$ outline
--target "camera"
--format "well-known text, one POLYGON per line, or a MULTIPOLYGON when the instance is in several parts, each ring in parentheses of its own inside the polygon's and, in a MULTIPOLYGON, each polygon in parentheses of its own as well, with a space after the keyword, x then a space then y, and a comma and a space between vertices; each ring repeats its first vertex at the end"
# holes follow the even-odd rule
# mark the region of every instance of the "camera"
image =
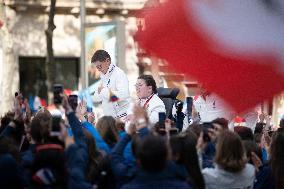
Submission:
POLYGON ((54 101, 53 99, 54 104, 60 104, 62 103, 62 99, 61 94, 63 94, 63 85, 59 84, 55 84, 53 85, 53 89, 54 101))

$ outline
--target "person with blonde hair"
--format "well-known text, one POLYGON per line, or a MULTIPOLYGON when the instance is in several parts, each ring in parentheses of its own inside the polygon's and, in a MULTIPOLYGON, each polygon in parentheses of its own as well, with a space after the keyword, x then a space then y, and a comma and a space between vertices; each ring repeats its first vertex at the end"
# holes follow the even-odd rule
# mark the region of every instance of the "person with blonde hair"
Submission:
POLYGON ((215 161, 216 165, 215 168, 207 168, 202 171, 206 185, 207 189, 233 188, 253 188, 254 181, 255 175, 255 170, 254 166, 247 163, 247 159, 246 155, 245 150, 240 137, 235 133, 228 130, 225 130, 218 136, 216 148, 215 161))

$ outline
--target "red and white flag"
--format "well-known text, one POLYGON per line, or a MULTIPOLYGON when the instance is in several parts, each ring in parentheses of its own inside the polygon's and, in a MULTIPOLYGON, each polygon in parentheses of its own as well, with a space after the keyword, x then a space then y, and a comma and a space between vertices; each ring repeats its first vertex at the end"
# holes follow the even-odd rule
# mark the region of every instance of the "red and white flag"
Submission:
POLYGON ((261 102, 270 98, 284 90, 284 4, 281 0, 275 1, 270 1, 276 4, 264 3, 269 1, 251 0, 168 0, 168 2, 148 12, 145 17, 146 28, 145 31, 137 33, 137 38, 141 46, 148 52, 153 55, 167 60, 171 69, 181 72, 196 78, 207 90, 215 92, 231 105, 237 112, 241 112, 256 105, 261 102))

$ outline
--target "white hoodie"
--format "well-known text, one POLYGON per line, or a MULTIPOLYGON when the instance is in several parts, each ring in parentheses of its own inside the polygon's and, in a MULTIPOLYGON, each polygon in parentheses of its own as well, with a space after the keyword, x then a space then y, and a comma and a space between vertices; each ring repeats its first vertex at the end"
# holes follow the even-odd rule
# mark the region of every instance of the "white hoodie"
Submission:
POLYGON ((232 173, 224 170, 217 166, 214 168, 206 168, 202 170, 206 186, 206 189, 252 189, 255 177, 255 167, 249 164, 246 164, 245 168, 239 172, 237 173, 232 173))

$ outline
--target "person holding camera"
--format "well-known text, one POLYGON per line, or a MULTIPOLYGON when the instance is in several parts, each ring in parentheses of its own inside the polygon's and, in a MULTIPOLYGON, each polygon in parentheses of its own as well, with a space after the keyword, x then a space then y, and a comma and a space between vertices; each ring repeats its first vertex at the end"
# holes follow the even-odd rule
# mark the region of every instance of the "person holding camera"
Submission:
POLYGON ((101 74, 101 81, 100 85, 96 90, 94 96, 94 100, 98 102, 102 102, 102 104, 104 115, 108 115, 117 118, 122 118, 126 117, 126 115, 130 100, 129 86, 129 82, 127 77, 123 70, 111 63, 111 58, 107 51, 103 50, 97 50, 92 57, 91 63, 95 65, 98 70, 101 74), (116 100, 115 101, 111 100, 111 96, 115 96, 116 100))

